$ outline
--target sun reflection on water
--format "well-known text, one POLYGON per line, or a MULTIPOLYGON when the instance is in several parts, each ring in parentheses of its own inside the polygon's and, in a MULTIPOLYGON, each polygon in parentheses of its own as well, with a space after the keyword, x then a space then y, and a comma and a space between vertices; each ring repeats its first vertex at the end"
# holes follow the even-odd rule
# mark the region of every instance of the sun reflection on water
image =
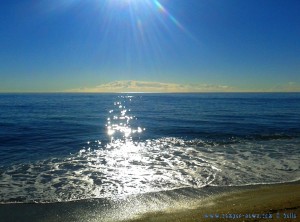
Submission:
POLYGON ((294 143, 286 144, 286 140, 264 141, 256 142, 245 140, 228 143, 222 143, 205 141, 198 139, 189 140, 180 138, 167 137, 140 139, 145 130, 134 115, 135 109, 135 97, 129 96, 119 96, 116 101, 112 103, 113 108, 107 109, 106 134, 110 140, 90 140, 76 153, 65 156, 52 158, 24 164, 14 165, 8 168, 0 168, 0 202, 55 202, 94 198, 107 198, 111 199, 151 192, 157 192, 187 187, 198 188, 209 185, 222 186, 248 184, 252 184, 255 177, 256 183, 263 182, 273 182, 280 181, 283 177, 290 181, 295 177, 295 173, 299 167, 299 158, 282 160, 282 147, 296 151, 298 150, 299 138, 294 143), (265 155, 265 150, 271 148, 275 151, 276 157, 265 155), (255 153, 251 152, 255 146, 255 153), (258 167, 248 168, 253 165, 258 167))
POLYGON ((132 113, 134 96, 119 96, 113 104, 113 108, 108 111, 106 127, 106 132, 111 141, 103 143, 99 140, 87 141, 86 145, 76 154, 65 157, 45 160, 23 166, 15 166, 2 174, 2 182, 8 195, 4 195, 1 200, 26 202, 35 201, 47 202, 66 201, 91 198, 118 198, 122 196, 176 189, 182 187, 200 187, 211 183, 214 179, 216 170, 205 159, 201 153, 193 148, 185 148, 183 140, 172 138, 152 139, 144 140, 136 139, 146 130, 138 122, 136 117, 132 113), (17 180, 21 174, 21 181, 17 180))
POLYGON ((107 119, 107 123, 106 125, 107 129, 107 133, 110 138, 112 142, 117 139, 122 139, 122 140, 127 142, 131 140, 132 139, 132 135, 137 133, 141 133, 146 129, 141 127, 133 128, 130 123, 133 119, 138 119, 134 116, 130 114, 132 109, 128 109, 127 106, 131 103, 133 96, 119 96, 117 101, 114 102, 114 109, 109 110, 109 116, 107 119))

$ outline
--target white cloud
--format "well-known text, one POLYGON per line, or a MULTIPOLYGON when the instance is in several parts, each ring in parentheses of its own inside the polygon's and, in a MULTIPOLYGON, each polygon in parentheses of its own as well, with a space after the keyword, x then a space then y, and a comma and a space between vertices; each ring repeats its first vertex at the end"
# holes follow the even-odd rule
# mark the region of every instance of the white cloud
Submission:
POLYGON ((289 83, 281 84, 280 84, 274 87, 269 90, 271 92, 300 92, 300 84, 296 82, 287 82, 289 83))
POLYGON ((233 88, 225 85, 200 84, 179 84, 173 83, 151 82, 141 81, 127 80, 122 81, 116 81, 100 85, 95 87, 89 88, 81 88, 77 89, 67 90, 69 92, 156 92, 212 92, 226 92, 233 91, 233 88))

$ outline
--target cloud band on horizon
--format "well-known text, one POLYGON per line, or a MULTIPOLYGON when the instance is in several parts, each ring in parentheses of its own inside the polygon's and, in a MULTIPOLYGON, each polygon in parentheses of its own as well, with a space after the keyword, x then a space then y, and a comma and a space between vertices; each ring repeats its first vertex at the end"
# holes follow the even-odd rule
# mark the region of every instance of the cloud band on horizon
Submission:
POLYGON ((151 82, 144 81, 126 80, 121 81, 116 81, 104 84, 99 85, 95 87, 90 88, 86 87, 87 88, 82 88, 67 90, 67 92, 146 92, 151 93, 149 92, 157 93, 161 92, 162 93, 167 92, 171 93, 172 92, 202 92, 229 92, 234 91, 232 87, 224 85, 200 84, 181 84, 173 83, 151 82))

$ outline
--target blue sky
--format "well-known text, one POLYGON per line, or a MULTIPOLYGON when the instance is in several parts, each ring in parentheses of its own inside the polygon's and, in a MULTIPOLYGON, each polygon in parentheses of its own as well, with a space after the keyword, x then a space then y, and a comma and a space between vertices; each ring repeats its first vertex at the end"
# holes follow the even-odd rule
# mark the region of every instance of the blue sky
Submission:
POLYGON ((1 1, 0 14, 0 92, 44 92, 69 91, 101 91, 101 86, 110 87, 112 92, 115 81, 130 80, 135 83, 156 82, 162 92, 165 84, 171 84, 175 92, 177 86, 194 91, 206 91, 205 87, 209 86, 209 91, 300 91, 300 1, 264 0, 241 1, 237 0, 62 0, 58 1, 48 0, 11 0, 1 1), (191 88, 194 83, 197 87, 191 88))

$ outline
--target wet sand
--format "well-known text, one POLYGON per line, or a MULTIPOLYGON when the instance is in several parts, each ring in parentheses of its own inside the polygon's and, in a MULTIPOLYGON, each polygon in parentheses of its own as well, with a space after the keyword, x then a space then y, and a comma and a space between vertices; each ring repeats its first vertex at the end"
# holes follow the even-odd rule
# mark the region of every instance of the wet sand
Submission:
POLYGON ((171 210, 168 212, 157 212, 140 215, 140 218, 132 221, 138 222, 149 221, 170 221, 184 222, 195 221, 199 222, 224 221, 256 221, 288 221, 295 222, 300 221, 300 183, 292 183, 290 184, 280 184, 272 185, 254 186, 249 190, 235 191, 218 195, 214 197, 203 200, 200 205, 192 209, 187 209, 175 211, 171 210))
POLYGON ((129 197, 114 201, 99 199, 84 200, 71 202, 59 203, 37 204, 33 203, 29 204, 0 204, 0 221, 6 222, 7 221, 12 222, 17 221, 24 222, 28 221, 33 222, 37 221, 50 222, 62 221, 66 222, 71 221, 99 222, 106 221, 112 222, 116 221, 139 222, 149 221, 158 222, 187 222, 236 221, 253 222, 264 221, 268 222, 273 221, 281 221, 295 222, 300 221, 300 181, 291 183, 271 185, 257 185, 249 186, 220 188, 216 187, 208 187, 200 189, 194 189, 190 188, 171 191, 140 195, 129 197), (272 217, 272 219, 266 219, 262 217, 272 217))

